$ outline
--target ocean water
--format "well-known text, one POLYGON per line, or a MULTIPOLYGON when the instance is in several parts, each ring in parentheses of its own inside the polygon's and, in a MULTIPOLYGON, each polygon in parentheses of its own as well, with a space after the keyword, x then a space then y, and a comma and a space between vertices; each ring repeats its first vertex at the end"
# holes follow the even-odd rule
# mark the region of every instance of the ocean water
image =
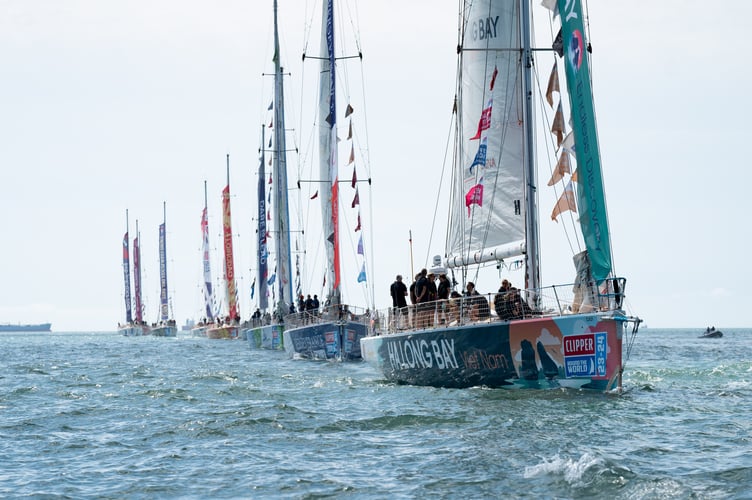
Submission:
POLYGON ((644 330, 639 333, 626 368, 622 396, 563 391, 531 392, 480 389, 454 390, 389 385, 366 363, 337 363, 288 360, 283 352, 253 351, 246 342, 188 338, 125 338, 113 333, 8 334, 0 336, 0 498, 307 498, 752 498, 752 330, 726 330, 722 339, 700 339, 698 330, 644 330))

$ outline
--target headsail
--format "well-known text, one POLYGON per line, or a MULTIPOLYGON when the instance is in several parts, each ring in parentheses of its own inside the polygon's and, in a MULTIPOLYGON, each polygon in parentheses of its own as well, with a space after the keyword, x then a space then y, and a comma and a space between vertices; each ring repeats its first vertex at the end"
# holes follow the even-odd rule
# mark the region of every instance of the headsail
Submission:
POLYGON ((230 194, 229 169, 229 153, 227 156, 227 186, 222 190, 223 220, 224 254, 225 260, 225 280, 227 292, 228 308, 228 312, 231 320, 238 316, 237 305, 237 293, 234 275, 234 267, 232 238, 231 217, 230 194))
POLYGON ((322 217, 328 266, 329 284, 328 297, 334 305, 340 302, 340 271, 338 221, 338 165, 335 80, 336 67, 335 62, 334 37, 333 0, 327 0, 326 7, 323 11, 322 34, 322 53, 327 55, 321 59, 319 118, 320 134, 319 132, 320 175, 325 187, 322 198, 322 217))
POLYGON ((265 175, 264 134, 264 126, 262 126, 260 161, 258 176, 257 195, 258 201, 257 224, 257 252, 259 295, 259 308, 265 311, 268 307, 268 287, 267 282, 268 270, 267 229, 267 211, 265 193, 266 179, 265 175))
POLYGON ((274 194, 274 231, 279 294, 278 301, 286 310, 288 305, 294 302, 292 290, 290 230, 288 195, 286 149, 286 136, 284 106, 283 75, 280 60, 280 50, 277 17, 277 0, 274 1, 274 54, 275 72, 274 83, 275 87, 274 112, 274 146, 273 158, 274 194))
POLYGON ((135 319, 138 324, 143 324, 143 319, 142 291, 141 282, 141 268, 140 245, 139 241, 140 237, 138 229, 138 221, 136 221, 136 236, 133 241, 134 278, 135 310, 135 319))
POLYGON ((457 100, 460 104, 457 119, 461 125, 455 153, 454 182, 452 196, 453 204, 447 246, 447 266, 452 267, 496 260, 522 254, 525 250, 525 221, 523 152, 523 107, 520 61, 520 14, 517 2, 496 2, 483 0, 467 3, 464 8, 461 45, 460 77, 457 90, 457 100))
POLYGON ((122 247, 123 257, 124 289, 126 313, 126 323, 132 323, 132 316, 130 279, 129 246, 129 237, 128 228, 127 228, 123 238, 122 247))
POLYGON ((160 273, 160 319, 165 322, 169 320, 169 302, 168 295, 167 272, 166 245, 166 203, 164 206, 165 217, 163 223, 159 225, 159 251, 160 273))
POLYGON ((202 245, 203 275, 204 282, 203 287, 203 293, 205 305, 206 321, 211 322, 214 316, 213 311, 213 297, 211 271, 209 251, 210 247, 209 242, 208 213, 207 198, 207 187, 204 181, 205 191, 205 206, 202 212, 201 221, 202 245))
POLYGON ((612 263, 609 232, 603 184, 601 172, 600 158, 592 95, 588 55, 580 0, 559 0, 558 4, 562 25, 562 37, 564 45, 565 68, 576 148, 575 152, 578 168, 578 184, 577 195, 580 217, 580 225, 591 264, 592 277, 599 282, 607 278, 611 271, 612 263))

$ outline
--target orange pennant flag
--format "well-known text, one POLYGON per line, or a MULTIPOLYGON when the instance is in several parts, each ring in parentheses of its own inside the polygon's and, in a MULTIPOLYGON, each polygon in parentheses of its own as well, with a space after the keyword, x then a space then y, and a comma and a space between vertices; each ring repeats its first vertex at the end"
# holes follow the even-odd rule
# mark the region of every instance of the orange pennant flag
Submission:
POLYGON ((556 60, 552 69, 552 71, 548 83, 546 93, 546 98, 550 106, 553 108, 553 99, 552 95, 554 91, 559 92, 560 94, 560 89, 559 84, 557 67, 556 60))
POLYGON ((556 183, 562 180, 565 173, 571 173, 570 161, 568 151, 562 150, 557 164, 555 168, 551 178, 548 183, 548 186, 552 186, 556 183))
POLYGON ((558 215, 568 210, 576 213, 577 212, 575 196, 572 183, 570 180, 565 188, 565 189, 553 210, 551 215, 551 219, 558 222, 557 219, 558 215))
POLYGON ((560 146, 564 138, 564 133, 565 129, 564 118, 561 103, 559 103, 554 119, 551 131, 557 138, 557 148, 560 146))

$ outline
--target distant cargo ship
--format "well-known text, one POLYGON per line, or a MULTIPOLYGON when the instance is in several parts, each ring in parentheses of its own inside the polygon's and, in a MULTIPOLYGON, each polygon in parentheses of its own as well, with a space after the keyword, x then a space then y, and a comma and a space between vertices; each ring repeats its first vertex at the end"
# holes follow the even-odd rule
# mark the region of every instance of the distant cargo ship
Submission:
POLYGON ((51 332, 51 323, 33 324, 10 324, 6 323, 4 324, 0 324, 0 333, 7 332, 51 332))

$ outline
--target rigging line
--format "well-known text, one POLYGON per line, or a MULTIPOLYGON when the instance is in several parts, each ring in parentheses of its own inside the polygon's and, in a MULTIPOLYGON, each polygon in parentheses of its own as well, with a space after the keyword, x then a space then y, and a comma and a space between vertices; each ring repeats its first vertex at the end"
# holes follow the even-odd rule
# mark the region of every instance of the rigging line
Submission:
MULTIPOLYGON (((571 235, 566 223, 562 224, 568 244, 573 255, 581 250, 581 246, 577 234, 577 227, 573 212, 568 210, 572 227, 573 236, 571 235), (577 251, 574 250, 576 245, 577 251), (574 238, 574 245, 572 241, 574 238)), ((553 144, 553 135, 544 131, 546 150, 549 168, 549 175, 553 175, 554 167, 554 162, 551 157, 552 150, 558 166, 558 160, 555 155, 556 149, 553 144)), ((537 65, 534 66, 535 80, 537 82, 538 102, 543 103, 544 95, 541 83, 541 77, 537 69, 537 65)), ((546 126, 546 131, 550 131, 551 123, 549 115, 545 111, 545 105, 541 104, 540 109, 541 116, 546 126)), ((560 197, 557 187, 558 182, 552 186, 556 200, 560 197)), ((559 101, 563 101, 563 94, 560 90, 559 95, 559 101)), ((559 182, 563 183, 563 179, 559 182)))
MULTIPOLYGON (((432 243, 435 228, 437 220, 436 215, 438 212, 439 201, 441 198, 442 187, 444 183, 443 180, 446 172, 447 160, 452 142, 452 133, 455 128, 455 117, 456 113, 451 114, 449 126, 443 160, 441 174, 439 179, 433 220, 429 234, 429 239, 427 249, 426 262, 431 262, 430 257, 430 250, 432 243)), ((447 222, 445 227, 449 228, 451 223, 451 210, 447 215, 447 222)), ((450 207, 451 205, 451 191, 454 191, 450 189, 450 207)), ((444 238, 448 239, 449 230, 444 238)), ((449 245, 445 244, 445 248, 449 245)))

